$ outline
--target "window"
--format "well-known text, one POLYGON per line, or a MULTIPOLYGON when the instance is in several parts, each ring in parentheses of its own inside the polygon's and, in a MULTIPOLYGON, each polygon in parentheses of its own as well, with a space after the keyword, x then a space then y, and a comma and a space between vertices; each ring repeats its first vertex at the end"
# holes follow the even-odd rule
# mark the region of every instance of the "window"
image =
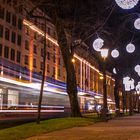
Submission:
POLYGON ((24 62, 27 66, 28 64, 28 57, 29 56, 25 55, 24 62))
POLYGON ((47 71, 49 74, 50 71, 50 67, 48 63, 47 65, 47 71))
POLYGON ((0 44, 0 56, 2 56, 3 48, 2 44, 0 44))
POLYGON ((21 35, 18 35, 17 44, 19 46, 21 46, 21 35))
POLYGON ((53 75, 52 75, 54 78, 55 74, 55 67, 53 67, 53 75))
POLYGON ((29 44, 28 40, 25 40, 25 49, 29 50, 29 44))
POLYGON ((0 37, 3 37, 3 27, 4 26, 0 25, 0 37))
POLYGON ((25 34, 29 35, 29 29, 26 25, 25 30, 25 34))
POLYGON ((34 57, 33 62, 33 67, 37 68, 36 67, 36 59, 34 57))
POLYGON ((54 44, 53 46, 53 50, 56 51, 56 48, 54 44))
POLYGON ((3 19, 4 19, 5 9, 4 8, 0 6, 0 18, 3 19))
POLYGON ((20 60, 21 54, 18 50, 17 52, 17 62, 20 63, 20 60))
POLYGON ((34 45, 33 50, 33 51, 36 55, 37 51, 37 47, 38 46, 34 45))
POLYGON ((8 40, 9 40, 10 32, 11 31, 7 28, 5 28, 5 39, 8 40))
POLYGON ((19 17, 18 22, 18 29, 20 29, 21 31, 22 27, 22 21, 19 17))
POLYGON ((15 50, 13 49, 11 49, 11 58, 10 59, 14 61, 15 61, 15 50))
POLYGON ((37 39, 37 33, 35 31, 34 35, 34 39, 37 39))
POLYGON ((16 15, 13 15, 12 18, 12 25, 15 26, 16 26, 16 15))
POLYGON ((47 59, 50 60, 50 54, 51 53, 47 52, 47 59))
POLYGON ((56 58, 54 54, 53 57, 53 62, 56 63, 56 58))
POLYGON ((6 20, 9 24, 11 20, 11 13, 8 11, 6 11, 6 20))
POLYGON ((17 42, 16 41, 16 33, 14 32, 12 32, 11 41, 13 43, 17 42))
POLYGON ((50 36, 50 28, 48 26, 48 33, 50 36))
POLYGON ((41 48, 41 55, 43 58, 44 54, 44 50, 45 49, 41 48))
POLYGON ((43 62, 41 62, 40 65, 40 69, 43 70, 43 62))
POLYGON ((60 69, 58 69, 58 75, 60 78, 61 74, 60 69))
POLYGON ((51 46, 50 41, 48 41, 48 46, 50 49, 51 46))
POLYGON ((5 58, 9 58, 9 49, 6 45, 4 48, 4 56, 5 58))
POLYGON ((58 64, 61 65, 61 60, 59 56, 58 60, 58 64))

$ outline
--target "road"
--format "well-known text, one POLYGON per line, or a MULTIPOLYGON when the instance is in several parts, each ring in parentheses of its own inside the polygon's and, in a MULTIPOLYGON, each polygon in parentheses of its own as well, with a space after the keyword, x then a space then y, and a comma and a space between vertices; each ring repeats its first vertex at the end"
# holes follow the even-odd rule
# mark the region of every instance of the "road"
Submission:
POLYGON ((107 122, 99 122, 93 125, 88 126, 84 127, 76 127, 68 129, 66 129, 49 133, 38 136, 32 137, 25 140, 140 140, 140 114, 139 114, 131 116, 123 117, 111 120, 107 122))

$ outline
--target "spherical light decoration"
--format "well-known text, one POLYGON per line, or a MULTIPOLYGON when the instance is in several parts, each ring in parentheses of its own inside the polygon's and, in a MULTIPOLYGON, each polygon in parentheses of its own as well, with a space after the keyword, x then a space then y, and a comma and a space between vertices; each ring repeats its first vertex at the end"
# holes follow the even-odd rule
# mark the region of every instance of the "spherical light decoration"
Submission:
POLYGON ((118 6, 122 8, 123 9, 131 9, 135 7, 133 6, 136 6, 138 4, 139 0, 115 0, 118 6))
POLYGON ((119 51, 115 49, 113 51, 112 49, 111 55, 113 58, 117 58, 119 55, 119 51))
POLYGON ((133 53, 135 50, 135 46, 131 43, 129 43, 126 47, 126 51, 129 53, 133 53))
POLYGON ((140 18, 137 18, 134 23, 134 27, 139 30, 140 30, 140 18))
POLYGON ((116 68, 113 68, 113 73, 116 74, 117 74, 116 68))
POLYGON ((93 46, 94 50, 99 51, 101 51, 101 49, 104 44, 104 40, 100 38, 98 38, 93 42, 93 46))
POLYGON ((140 73, 140 65, 136 65, 135 68, 134 68, 137 73, 140 73))

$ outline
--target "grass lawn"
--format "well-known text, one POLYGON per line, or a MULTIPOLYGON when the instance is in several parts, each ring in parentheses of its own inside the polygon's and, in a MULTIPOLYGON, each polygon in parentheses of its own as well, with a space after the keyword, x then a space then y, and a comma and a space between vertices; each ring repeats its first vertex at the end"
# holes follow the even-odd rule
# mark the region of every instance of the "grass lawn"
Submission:
POLYGON ((83 126, 90 125, 100 120, 98 118, 94 116, 95 117, 87 116, 89 117, 77 118, 64 118, 52 119, 43 121, 38 125, 35 123, 29 123, 18 126, 5 129, 1 130, 0 131, 0 140, 19 140, 33 136, 38 135, 40 134, 49 132, 62 129, 73 127, 83 126))

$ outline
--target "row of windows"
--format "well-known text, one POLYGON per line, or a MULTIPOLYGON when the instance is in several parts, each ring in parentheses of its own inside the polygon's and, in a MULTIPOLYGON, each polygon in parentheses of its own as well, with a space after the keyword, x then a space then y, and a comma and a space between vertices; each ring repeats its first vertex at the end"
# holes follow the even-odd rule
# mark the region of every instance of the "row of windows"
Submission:
POLYGON ((7 23, 11 24, 15 27, 18 27, 19 30, 23 29, 22 28, 22 22, 21 18, 16 18, 18 17, 14 14, 13 14, 4 8, 5 7, 0 6, 0 19, 6 20, 7 23))
POLYGON ((16 34, 14 31, 10 31, 10 29, 8 28, 4 28, 4 26, 0 24, 0 37, 3 38, 3 36, 6 40, 10 41, 15 44, 17 43, 18 46, 21 46, 22 38, 20 34, 16 34))
MULTIPOLYGON (((25 49, 28 50, 29 50, 29 45, 30 47, 29 42, 28 40, 27 40, 25 40, 25 49)), ((37 54, 37 47, 34 43, 33 48, 33 53, 37 54)), ((47 52, 46 56, 47 54, 47 59, 50 60, 51 59, 51 55, 50 52, 47 52)), ((40 54, 41 53, 40 55, 43 57, 44 53, 44 49, 42 47, 41 50, 40 54)), ((54 63, 56 63, 56 56, 54 54, 52 58, 54 63)), ((58 64, 61 65, 61 60, 59 56, 58 60, 58 64)))
MULTIPOLYGON (((26 54, 24 58, 24 63, 25 65, 29 65, 29 58, 26 54)), ((36 68, 37 66, 37 62, 35 58, 33 58, 33 67, 36 68)), ((56 71, 55 67, 52 67, 52 71, 53 77, 56 73, 56 71)), ((43 68, 43 62, 40 62, 40 69, 42 72, 43 68)), ((47 72, 50 73, 50 66, 51 65, 47 64, 47 72)), ((58 71, 58 76, 61 76, 61 73, 59 68, 58 71)))
POLYGON ((10 48, 7 46, 2 46, 2 44, 0 44, 0 56, 4 55, 4 57, 13 61, 16 61, 18 63, 20 63, 21 53, 18 51, 13 50, 15 49, 10 48), (10 56, 9 54, 10 52, 10 56), (15 59, 16 59, 17 60, 15 60, 15 59))

